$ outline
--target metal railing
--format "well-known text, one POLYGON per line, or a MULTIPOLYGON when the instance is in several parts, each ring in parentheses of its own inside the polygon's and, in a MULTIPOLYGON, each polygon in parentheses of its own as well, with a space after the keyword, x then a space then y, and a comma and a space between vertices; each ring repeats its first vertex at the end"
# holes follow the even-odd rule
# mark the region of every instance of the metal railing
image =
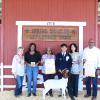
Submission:
MULTIPOLYGON (((11 73, 11 75, 4 75, 3 71, 4 73, 4 69, 11 69, 12 68, 11 65, 4 65, 4 67, 2 63, 0 66, 0 81, 1 79, 0 83, 1 81, 0 86, 0 87, 2 93, 5 88, 10 89, 15 88, 15 85, 6 85, 5 86, 4 81, 5 77, 7 79, 14 79, 14 77, 11 73)), ((43 78, 41 74, 38 74, 37 80, 37 84, 42 84, 43 82, 43 78), (39 80, 38 81, 38 79, 39 79, 39 80)), ((24 77, 23 85, 26 86, 27 85, 26 81, 26 77, 24 77)), ((41 70, 41 67, 40 68, 41 70)))

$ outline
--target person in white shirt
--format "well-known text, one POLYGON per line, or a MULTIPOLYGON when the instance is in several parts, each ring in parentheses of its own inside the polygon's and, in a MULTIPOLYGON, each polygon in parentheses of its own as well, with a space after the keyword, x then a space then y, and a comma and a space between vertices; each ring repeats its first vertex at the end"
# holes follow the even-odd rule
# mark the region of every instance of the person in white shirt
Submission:
POLYGON ((24 70, 24 61, 23 50, 25 50, 21 47, 20 46, 17 50, 17 54, 15 55, 14 56, 12 62, 12 74, 13 74, 16 81, 16 82, 15 94, 13 94, 17 97, 21 95, 22 93, 22 85, 25 71, 24 70))
POLYGON ((99 69, 98 69, 100 66, 100 48, 99 50, 96 46, 95 48, 95 43, 93 39, 90 39, 88 43, 89 46, 88 47, 84 49, 83 54, 83 66, 84 64, 83 69, 83 73, 86 77, 86 89, 87 93, 83 96, 86 98, 91 96, 92 94, 92 96, 91 100, 96 100, 97 94, 97 79, 99 71, 99 69), (93 91, 91 95, 91 92, 91 80, 93 84, 93 91))

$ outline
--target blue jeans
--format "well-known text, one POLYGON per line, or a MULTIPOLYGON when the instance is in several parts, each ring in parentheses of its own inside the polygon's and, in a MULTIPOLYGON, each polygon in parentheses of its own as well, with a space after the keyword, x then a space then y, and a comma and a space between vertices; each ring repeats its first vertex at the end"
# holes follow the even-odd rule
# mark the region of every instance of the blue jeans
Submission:
POLYGON ((86 77, 86 85, 87 95, 91 95, 91 82, 92 80, 93 88, 92 96, 95 97, 97 96, 97 76, 98 78, 97 74, 95 77, 86 77))
POLYGON ((16 81, 16 85, 15 92, 15 96, 18 96, 22 94, 22 90, 23 80, 24 76, 18 76, 17 74, 16 81))
POLYGON ((27 87, 28 85, 28 94, 31 94, 31 81, 33 81, 33 93, 36 94, 37 80, 38 72, 39 68, 36 66, 37 67, 32 67, 27 65, 26 67, 26 71, 28 82, 27 87))

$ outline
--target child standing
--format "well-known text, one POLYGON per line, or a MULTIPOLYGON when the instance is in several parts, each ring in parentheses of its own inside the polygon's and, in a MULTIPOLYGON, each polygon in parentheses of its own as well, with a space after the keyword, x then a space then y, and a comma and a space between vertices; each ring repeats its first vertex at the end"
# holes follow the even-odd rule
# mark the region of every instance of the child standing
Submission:
POLYGON ((14 56, 12 62, 12 74, 13 74, 16 81, 15 95, 17 97, 21 95, 22 93, 22 85, 25 71, 24 73, 24 61, 23 50, 25 50, 21 47, 20 46, 17 50, 17 54, 15 55, 14 56))

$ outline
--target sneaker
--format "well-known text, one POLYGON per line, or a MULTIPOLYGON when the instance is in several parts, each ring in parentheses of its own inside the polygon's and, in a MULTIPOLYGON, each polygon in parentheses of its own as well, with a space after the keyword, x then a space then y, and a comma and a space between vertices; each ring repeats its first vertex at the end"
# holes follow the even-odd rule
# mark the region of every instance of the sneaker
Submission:
POLYGON ((19 95, 15 95, 16 98, 21 97, 19 95))
POLYGON ((30 93, 26 96, 29 97, 31 96, 31 93, 30 93))
POLYGON ((59 96, 58 94, 58 97, 62 97, 61 93, 59 96))
POLYGON ((78 97, 78 95, 75 95, 73 96, 78 97))
POLYGON ((73 97, 72 95, 71 100, 75 100, 74 95, 73 97))
POLYGON ((96 100, 96 97, 92 97, 91 100, 96 100))
POLYGON ((91 96, 92 95, 90 95, 87 94, 83 96, 86 98, 87 98, 91 96))
POLYGON ((31 93, 34 95, 32 96, 37 96, 36 93, 31 93))
POLYGON ((51 92, 50 96, 53 97, 53 94, 51 92))
POLYGON ((16 98, 20 97, 20 95, 15 95, 16 98))

